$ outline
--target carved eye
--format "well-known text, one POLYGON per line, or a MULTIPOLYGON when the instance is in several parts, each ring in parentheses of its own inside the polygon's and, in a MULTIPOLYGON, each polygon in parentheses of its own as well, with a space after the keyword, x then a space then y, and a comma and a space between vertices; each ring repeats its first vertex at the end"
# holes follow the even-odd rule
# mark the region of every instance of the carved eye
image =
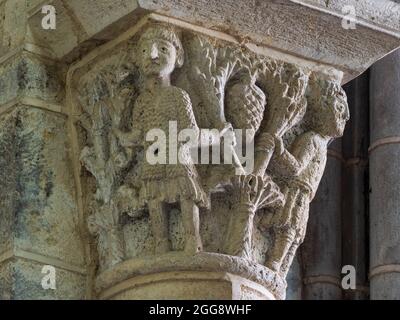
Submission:
POLYGON ((340 113, 344 112, 345 108, 344 108, 343 104, 339 103, 337 103, 336 108, 340 113))
POLYGON ((162 47, 161 50, 164 54, 165 53, 167 52, 167 48, 166 47, 162 47))

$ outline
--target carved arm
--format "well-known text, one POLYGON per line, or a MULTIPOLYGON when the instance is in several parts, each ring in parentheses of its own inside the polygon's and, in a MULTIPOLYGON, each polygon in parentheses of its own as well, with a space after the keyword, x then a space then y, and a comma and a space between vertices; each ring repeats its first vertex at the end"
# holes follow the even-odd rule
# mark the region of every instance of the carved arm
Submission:
POLYGON ((282 138, 275 138, 276 150, 277 157, 276 159, 274 168, 278 169, 279 172, 283 174, 292 176, 296 176, 300 175, 302 171, 306 168, 312 159, 316 151, 316 148, 314 144, 313 133, 305 133, 295 140, 291 148, 291 153, 286 149, 282 140, 282 138))

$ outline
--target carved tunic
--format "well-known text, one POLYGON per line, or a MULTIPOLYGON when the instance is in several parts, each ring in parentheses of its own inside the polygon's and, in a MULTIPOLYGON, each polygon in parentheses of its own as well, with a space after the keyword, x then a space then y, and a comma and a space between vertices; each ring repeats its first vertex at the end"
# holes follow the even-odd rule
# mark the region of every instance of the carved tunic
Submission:
POLYGON ((187 93, 179 88, 172 86, 159 88, 156 94, 146 91, 139 96, 134 106, 133 119, 133 129, 139 129, 142 133, 142 139, 145 152, 153 152, 158 156, 165 152, 167 164, 151 164, 145 158, 143 162, 141 177, 142 185, 140 195, 140 199, 142 203, 146 203, 150 200, 156 199, 160 201, 173 202, 177 202, 181 198, 191 199, 201 205, 206 205, 206 196, 199 183, 199 178, 197 172, 190 155, 190 146, 181 142, 177 142, 177 138, 170 131, 170 122, 176 122, 177 135, 182 129, 192 129, 195 136, 198 140, 199 130, 192 109, 190 99, 187 93), (159 129, 165 134, 166 140, 166 147, 152 150, 153 141, 146 141, 146 134, 153 129, 159 129), (179 153, 175 157, 175 163, 171 163, 174 159, 169 158, 169 152, 172 147, 179 153))

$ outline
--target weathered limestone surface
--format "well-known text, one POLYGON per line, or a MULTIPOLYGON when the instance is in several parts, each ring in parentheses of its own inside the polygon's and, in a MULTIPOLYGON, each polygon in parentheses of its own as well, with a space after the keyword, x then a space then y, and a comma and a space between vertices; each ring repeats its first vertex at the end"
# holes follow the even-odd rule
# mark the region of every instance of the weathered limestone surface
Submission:
POLYGON ((73 57, 77 53, 76 44, 84 50, 107 40, 114 38, 121 30, 133 25, 146 14, 154 12, 215 30, 222 31, 236 38, 238 42, 264 46, 278 51, 269 50, 276 56, 285 57, 293 61, 298 57, 313 61, 318 61, 345 72, 344 82, 348 81, 364 71, 375 61, 399 46, 400 31, 399 20, 400 4, 390 0, 336 1, 308 0, 310 1, 294 0, 266 1, 208 0, 193 1, 189 0, 162 0, 158 1, 144 0, 121 0, 117 1, 103 0, 69 1, 53 0, 51 1, 36 1, 31 4, 29 13, 31 17, 29 24, 35 41, 49 46, 56 57, 62 57, 71 52, 73 57), (60 26, 57 31, 44 35, 38 24, 40 17, 39 6, 34 6, 36 2, 55 5, 64 26, 60 26), (341 9, 347 5, 353 5, 356 11, 357 28, 347 30, 341 27, 344 14, 341 9))
MULTIPOLYGON (((18 0, 2 0, 0 7, 0 299, 7 299, 111 299, 174 298, 285 299, 286 278, 298 248, 305 236, 310 204, 315 195, 324 170, 330 140, 341 136, 349 116, 344 92, 340 85, 363 71, 373 62, 399 45, 398 27, 388 8, 398 9, 397 3, 386 1, 382 10, 374 6, 356 6, 363 12, 356 30, 343 30, 337 1, 326 8, 313 1, 202 1, 18 0), (170 130, 169 121, 176 121, 177 129, 191 129, 190 140, 155 146, 144 137, 152 129, 170 130), (215 158, 224 162, 228 150, 234 161, 224 164, 198 164, 192 151, 207 142, 214 148, 222 142, 226 153, 218 152, 215 158), (57 12, 57 30, 42 30, 42 4, 53 4, 57 12), (45 265, 55 266, 57 290, 43 290, 41 269, 45 265), (151 165, 148 157, 170 156, 175 145, 180 147, 179 163, 151 165), (254 146, 253 167, 245 161, 241 137, 254 146), (207 136, 200 129, 217 129, 207 136), (246 136, 234 129, 247 129, 246 136), (377 18, 370 17, 371 9, 377 18)), ((319 227, 337 225, 337 230, 328 229, 329 246, 317 249, 330 257, 324 263, 306 267, 310 276, 334 276, 341 258, 331 254, 340 244, 340 204, 339 200, 322 214, 311 212, 319 227)), ((292 288, 291 297, 304 295, 297 280, 297 288, 292 288)), ((298 281, 301 267, 297 260, 293 274, 298 281)), ((342 164, 333 156, 334 166, 335 175, 342 164)), ((316 236, 319 246, 323 238, 322 231, 316 236)), ((309 296, 319 296, 316 285, 309 296)), ((337 297, 337 286, 327 297, 337 297)))
POLYGON ((228 300, 271 300, 275 298, 263 287, 247 280, 228 273, 194 272, 194 273, 185 271, 181 272, 164 273, 148 276, 138 276, 130 281, 120 283, 118 286, 111 288, 101 296, 102 299, 123 300, 141 299, 150 300, 157 299, 162 300, 166 297, 175 300, 184 300, 188 298, 195 300, 221 299, 228 300))
POLYGON ((63 89, 64 85, 59 72, 60 66, 50 61, 46 63, 42 59, 30 54, 22 52, 13 56, 0 65, 0 89, 2 93, 0 97, 0 108, 5 109, 9 105, 22 98, 29 99, 29 98, 43 100, 49 105, 59 104, 63 101, 64 97, 63 89))
POLYGON ((400 293, 400 244, 399 219, 400 187, 399 180, 400 168, 398 164, 400 153, 399 145, 400 137, 399 125, 400 113, 399 105, 400 95, 398 88, 400 80, 400 52, 396 51, 375 65, 371 71, 371 108, 370 119, 371 125, 370 162, 370 261, 370 291, 371 299, 400 299, 400 293))
POLYGON ((86 279, 85 276, 78 272, 66 270, 65 267, 55 268, 57 277, 56 289, 44 290, 41 284, 44 275, 42 269, 45 262, 32 260, 24 258, 15 258, 2 264, 2 269, 5 268, 9 272, 4 275, 9 278, 5 283, 7 286, 0 291, 1 299, 23 300, 50 300, 83 299, 86 295, 84 283, 86 279))
POLYGON ((84 249, 81 239, 81 231, 78 225, 76 195, 66 135, 66 120, 64 116, 50 113, 27 106, 15 106, 9 113, 1 115, 0 143, 2 156, 1 161, 2 170, 0 175, 1 203, 0 215, 1 221, 1 263, 6 268, 10 268, 12 285, 12 292, 1 292, 1 297, 22 298, 82 298, 85 290, 81 285, 84 280, 84 249), (42 268, 46 263, 58 267, 59 290, 44 291, 41 286, 42 268))
POLYGON ((78 208, 78 199, 68 133, 68 119, 63 106, 65 86, 63 78, 63 65, 38 55, 23 50, 21 46, 25 38, 25 28, 22 32, 19 26, 24 26, 25 1, 3 1, 1 14, 8 17, 2 21, 2 53, 8 52, 0 58, 0 207, 0 262, 1 270, 0 299, 83 299, 86 295, 86 246, 83 241, 84 234, 78 208), (41 283, 44 276, 41 269, 46 265, 52 265, 56 271, 56 290, 45 290, 41 283), (18 21, 18 29, 12 26, 18 21))
MULTIPOLYGON (((67 98, 74 120, 80 160, 89 174, 81 176, 82 189, 87 190, 84 201, 85 211, 91 213, 88 222, 90 232, 96 237, 99 268, 96 289, 100 297, 109 297, 103 290, 115 292, 138 280, 139 275, 149 279, 171 271, 224 272, 243 278, 265 287, 269 293, 264 293, 264 298, 283 299, 285 280, 298 246, 304 238, 308 216, 308 206, 315 193, 325 165, 328 141, 341 135, 349 115, 344 93, 334 76, 286 63, 241 48, 221 36, 216 39, 187 28, 172 28, 165 24, 162 17, 152 16, 142 27, 133 29, 75 64, 68 72, 67 98), (183 167, 179 164, 168 163, 165 170, 173 170, 165 176, 162 167, 148 165, 148 151, 152 146, 140 136, 154 127, 168 129, 168 119, 186 122, 195 133, 195 138, 203 142, 201 128, 219 128, 229 133, 231 129, 247 129, 249 141, 255 144, 254 167, 248 168, 242 160, 227 166, 203 165, 189 162, 183 167), (175 112, 182 108, 192 121, 175 112), (162 111, 151 114, 152 107, 162 111), (153 58, 160 62, 153 65, 153 58)), ((136 297, 135 286, 126 295, 117 297, 136 297)), ((156 150, 171 155, 160 145, 156 150)), ((246 149, 234 150, 240 155, 246 149)), ((183 296, 178 291, 174 297, 183 296)))

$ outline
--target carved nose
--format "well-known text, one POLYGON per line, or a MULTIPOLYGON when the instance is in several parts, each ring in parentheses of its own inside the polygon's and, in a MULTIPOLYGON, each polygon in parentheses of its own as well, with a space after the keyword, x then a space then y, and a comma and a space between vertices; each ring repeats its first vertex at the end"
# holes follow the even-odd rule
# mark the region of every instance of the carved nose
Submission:
POLYGON ((153 60, 158 58, 159 57, 158 50, 156 46, 157 45, 153 45, 151 48, 151 59, 153 60))
POLYGON ((350 112, 348 107, 346 107, 345 114, 345 119, 346 121, 350 120, 350 112))

